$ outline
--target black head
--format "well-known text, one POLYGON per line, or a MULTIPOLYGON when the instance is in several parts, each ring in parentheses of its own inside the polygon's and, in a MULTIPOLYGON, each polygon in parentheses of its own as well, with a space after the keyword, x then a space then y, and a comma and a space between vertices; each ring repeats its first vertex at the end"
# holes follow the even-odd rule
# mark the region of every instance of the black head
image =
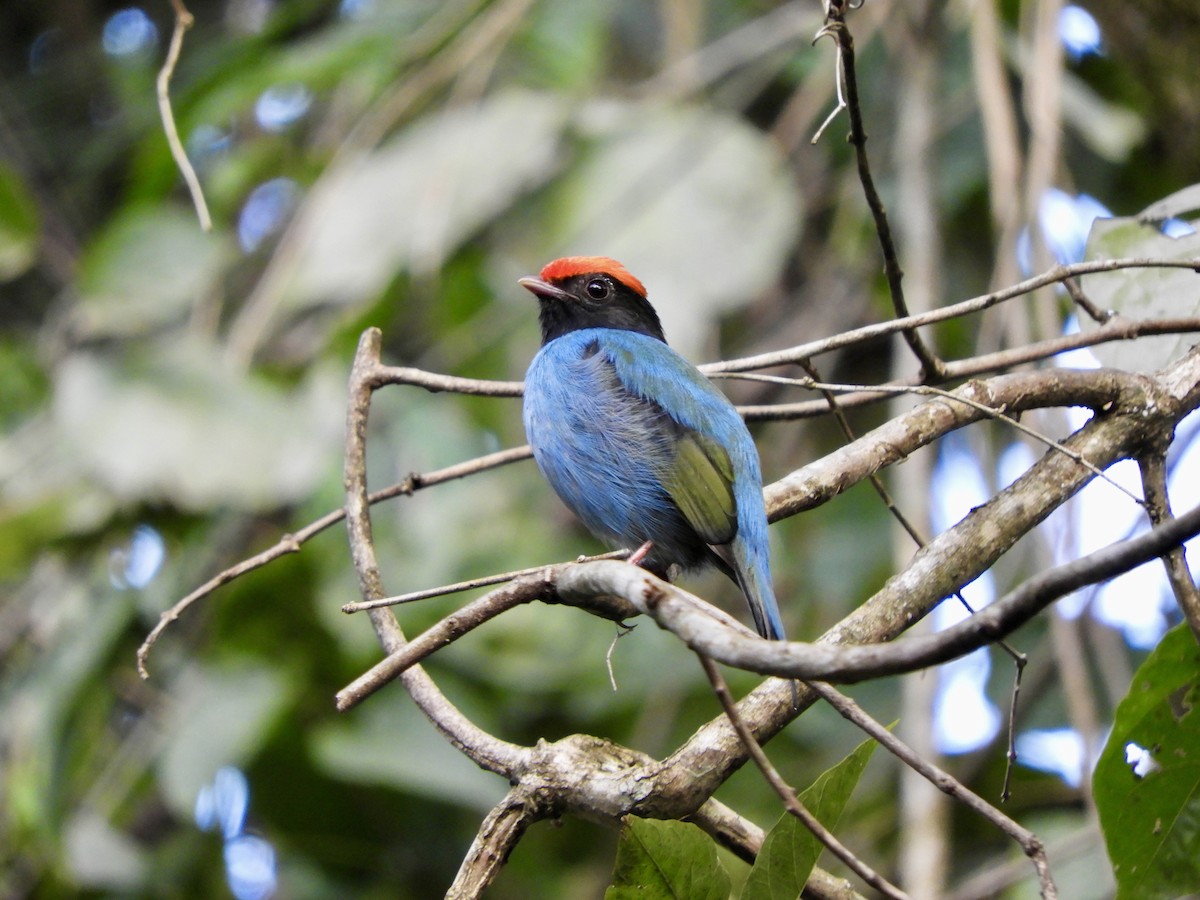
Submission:
POLYGON ((644 286, 619 263, 606 257, 569 257, 553 261, 542 269, 539 277, 528 276, 519 280, 520 284, 532 292, 539 299, 539 316, 544 344, 572 331, 587 328, 609 328, 639 332, 665 342, 665 338, 656 312, 647 300, 644 286))

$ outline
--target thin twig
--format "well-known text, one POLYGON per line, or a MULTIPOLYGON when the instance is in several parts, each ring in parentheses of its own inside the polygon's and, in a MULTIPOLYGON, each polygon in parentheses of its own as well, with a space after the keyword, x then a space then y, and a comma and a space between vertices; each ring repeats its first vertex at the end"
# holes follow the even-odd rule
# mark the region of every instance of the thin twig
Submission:
MULTIPOLYGON (((832 383, 819 381, 813 370, 809 379, 802 379, 746 373, 721 373, 716 377, 789 385, 817 390, 825 394, 827 404, 834 392, 878 393, 892 395, 908 393, 939 398, 963 404, 979 411, 986 417, 1000 421, 1071 459, 1125 495, 1138 506, 1145 508, 1146 504, 1143 499, 1108 476, 1104 471, 1058 441, 1006 414, 1004 410, 988 406, 963 395, 928 385, 888 385, 878 386, 832 383)), ((831 408, 850 441, 855 439, 839 407, 831 404, 831 408)), ((919 545, 923 543, 912 527, 900 516, 900 523, 919 545)), ((893 504, 888 509, 899 515, 893 504)), ((883 490, 881 483, 876 487, 877 491, 883 490)), ((890 503, 890 497, 885 497, 885 502, 890 503)))
MULTIPOLYGON (((1196 639, 1200 642, 1200 593, 1192 576, 1187 560, 1185 547, 1181 544, 1166 554, 1163 559, 1168 580, 1176 600, 1196 639)), ((1140 456, 1138 460, 1151 523, 1156 526, 1173 519, 1168 489, 1165 458, 1162 451, 1154 450, 1140 456)))
MULTIPOLYGON (((390 649, 386 657, 337 693, 335 700, 337 709, 343 712, 351 708, 435 652, 511 608, 537 600, 552 601, 554 597, 554 578, 561 566, 549 566, 536 570, 536 574, 517 579, 508 584, 472 601, 440 621, 412 640, 390 649)), ((587 610, 618 623, 637 614, 637 610, 618 597, 602 597, 587 610)))
MULTIPOLYGON (((347 603, 341 607, 342 612, 350 614, 381 607, 399 605, 512 581, 518 578, 539 574, 545 570, 548 566, 542 565, 464 581, 370 601, 362 601, 347 603)), ((620 559, 629 556, 629 550, 618 550, 593 556, 580 557, 577 562, 605 559, 620 559)))
POLYGON ((398 367, 379 365, 372 373, 373 380, 372 390, 388 384, 421 386, 433 393, 443 392, 498 397, 520 397, 523 393, 523 382, 509 382, 467 378, 430 372, 412 367, 398 367))
MULTIPOLYGON (((1014 684, 1011 696, 1007 735, 1008 739, 1005 773, 1001 798, 1007 800, 1011 774, 1017 758, 1015 744, 1017 705, 1023 671, 1027 660, 1026 656, 1018 651, 1006 640, 1000 639, 996 644, 1014 661, 1014 684)), ((811 387, 822 392, 847 440, 851 443, 858 438, 838 402, 835 386, 824 383, 815 365, 809 360, 801 364, 812 380, 811 387)), ((878 474, 873 472, 870 477, 870 483, 888 510, 910 537, 919 549, 926 547, 927 541, 920 531, 900 510, 878 474)), ((976 612, 959 589, 952 594, 970 615, 976 612)), ((973 407, 981 411, 992 409, 981 404, 973 407)), ((1063 448, 1073 459, 1079 455, 1063 448)), ((939 393, 954 400, 954 395, 944 392, 939 393)), ((975 401, 967 401, 970 406, 975 401)))
POLYGON ((907 900, 908 895, 885 879, 852 852, 805 807, 791 787, 785 782, 768 758, 739 712, 727 685, 715 663, 702 654, 698 654, 699 660, 726 715, 741 739, 747 751, 771 787, 781 799, 788 813, 795 817, 828 849, 861 878, 885 896, 897 900, 907 900))
MULTIPOLYGON (((874 224, 884 262, 884 271, 896 316, 900 318, 909 317, 909 312, 902 285, 903 275, 884 205, 875 185, 866 150, 867 139, 858 91, 853 38, 845 21, 845 3, 841 0, 834 0, 828 4, 828 16, 825 28, 834 36, 840 49, 841 69, 843 73, 846 105, 850 128, 850 142, 855 150, 859 178, 874 224)), ((940 380, 943 376, 943 363, 926 344, 915 329, 905 329, 901 334, 921 365, 923 377, 927 380, 940 380)))
MULTIPOLYGON (((565 602, 587 608, 606 595, 622 598, 683 640, 690 649, 725 665, 778 678, 853 683, 886 675, 902 674, 956 659, 1011 633, 1056 600, 1084 586, 1102 582, 1151 561, 1200 532, 1200 506, 1135 538, 1113 544, 1032 578, 966 620, 938 632, 880 644, 847 644, 764 641, 741 626, 734 628, 715 620, 708 603, 640 569, 610 560, 562 567, 555 578, 559 597, 565 602)), ((908 611, 909 621, 919 617, 908 611)))
MULTIPOLYGON (((1004 288, 926 312, 857 328, 826 338, 768 353, 700 366, 705 373, 753 370, 796 363, 801 359, 859 344, 879 338, 971 314, 1033 292, 1042 287, 1058 283, 1068 277, 1134 268, 1183 268, 1200 272, 1200 258, 1172 259, 1137 257, 1057 265, 1040 274, 1004 288)), ((1195 330, 1195 317, 1171 320, 1175 323, 1169 327, 1183 330, 1195 330)), ((1159 333, 1154 330, 1129 335, 1159 333)), ((1139 323, 1150 328, 1151 322, 1139 323)), ((1067 348, 1079 345, 1067 344, 1067 348)))
POLYGON ((179 137, 169 95, 169 88, 179 57, 185 32, 194 24, 194 18, 184 5, 183 0, 171 0, 175 15, 175 23, 165 62, 156 79, 156 91, 159 110, 170 151, 186 183, 202 229, 207 232, 212 230, 212 221, 199 180, 179 137))
POLYGON ((823 37, 829 37, 833 40, 835 47, 835 87, 837 103, 813 135, 811 143, 815 145, 840 112, 846 108, 842 51, 840 43, 828 27, 823 27, 812 40, 814 45, 823 37))
MULTIPOLYGON (((1142 321, 1115 317, 1111 322, 1095 329, 966 359, 946 364, 948 381, 1005 371, 1017 366, 1046 359, 1063 352, 1108 342, 1162 334, 1194 333, 1200 330, 1200 318, 1142 321)), ((738 410, 747 421, 780 421, 820 416, 828 413, 828 406, 822 399, 788 404, 738 406, 738 410)), ((880 399, 881 393, 871 393, 872 389, 841 397, 840 404, 843 409, 870 404, 880 399)), ((920 385, 919 377, 894 379, 874 387, 906 387, 920 385)), ((729 370, 700 366, 711 378, 725 374, 729 370)))
POLYGON ((1018 758, 1016 747, 1016 725, 1020 692, 1025 669, 1029 659, 1025 654, 1013 651, 1012 657, 1015 663, 1013 685, 1010 696, 1010 702, 1006 746, 1006 765, 1000 796, 1001 802, 1007 802, 1011 796, 1011 777, 1018 758))
POLYGON ((865 732, 936 787, 983 817, 1014 839, 1033 862, 1039 881, 1043 900, 1055 900, 1057 891, 1049 869, 1044 846, 1039 838, 970 790, 948 773, 927 761, 880 723, 871 717, 851 699, 828 684, 810 681, 809 686, 844 717, 865 732))
MULTIPOLYGON (((218 588, 287 554, 298 552, 304 543, 345 518, 345 508, 331 511, 294 533, 283 535, 273 546, 226 569, 201 585, 160 614, 159 621, 144 640, 137 652, 137 666, 140 676, 144 679, 149 677, 146 661, 154 645, 164 630, 194 603, 210 594, 218 588)), ((369 495, 368 501, 371 505, 399 496, 411 496, 415 491, 529 458, 531 453, 526 445, 493 453, 424 474, 412 473, 403 481, 369 495)))
POLYGON ((613 638, 605 654, 605 664, 611 688, 614 693, 618 692, 618 688, 613 661, 613 656, 619 640, 632 632, 635 626, 627 625, 622 622, 614 622, 615 627, 613 638))
POLYGON ((1073 277, 1068 277, 1061 282, 1074 303, 1090 318, 1098 324, 1102 325, 1111 319, 1117 314, 1112 310, 1102 310, 1093 303, 1086 295, 1077 279, 1073 277))

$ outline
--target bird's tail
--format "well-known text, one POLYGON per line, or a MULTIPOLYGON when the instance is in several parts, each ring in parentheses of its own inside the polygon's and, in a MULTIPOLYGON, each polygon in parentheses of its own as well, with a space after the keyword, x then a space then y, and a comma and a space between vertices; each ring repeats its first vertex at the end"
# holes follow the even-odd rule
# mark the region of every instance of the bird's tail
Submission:
POLYGON ((749 605, 757 630, 762 637, 773 640, 786 640, 783 624, 774 592, 769 560, 764 552, 756 552, 739 535, 732 543, 733 568, 736 579, 749 605))

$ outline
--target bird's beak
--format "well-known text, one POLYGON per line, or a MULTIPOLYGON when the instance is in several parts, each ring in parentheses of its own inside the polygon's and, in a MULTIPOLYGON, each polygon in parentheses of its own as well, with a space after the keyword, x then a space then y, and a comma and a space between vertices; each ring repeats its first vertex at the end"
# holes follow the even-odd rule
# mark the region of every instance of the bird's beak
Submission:
POLYGON ((555 299, 568 301, 572 299, 572 295, 558 287, 538 277, 532 276, 526 276, 518 279, 518 284, 530 291, 540 300, 545 299, 555 299))

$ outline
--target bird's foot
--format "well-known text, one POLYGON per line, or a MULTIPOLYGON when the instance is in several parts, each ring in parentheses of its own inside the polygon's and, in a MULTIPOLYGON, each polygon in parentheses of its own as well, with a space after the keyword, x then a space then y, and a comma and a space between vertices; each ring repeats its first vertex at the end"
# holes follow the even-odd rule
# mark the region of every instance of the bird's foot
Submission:
POLYGON ((631 555, 627 561, 631 564, 636 565, 640 565, 653 548, 654 542, 648 539, 635 551, 631 555))

